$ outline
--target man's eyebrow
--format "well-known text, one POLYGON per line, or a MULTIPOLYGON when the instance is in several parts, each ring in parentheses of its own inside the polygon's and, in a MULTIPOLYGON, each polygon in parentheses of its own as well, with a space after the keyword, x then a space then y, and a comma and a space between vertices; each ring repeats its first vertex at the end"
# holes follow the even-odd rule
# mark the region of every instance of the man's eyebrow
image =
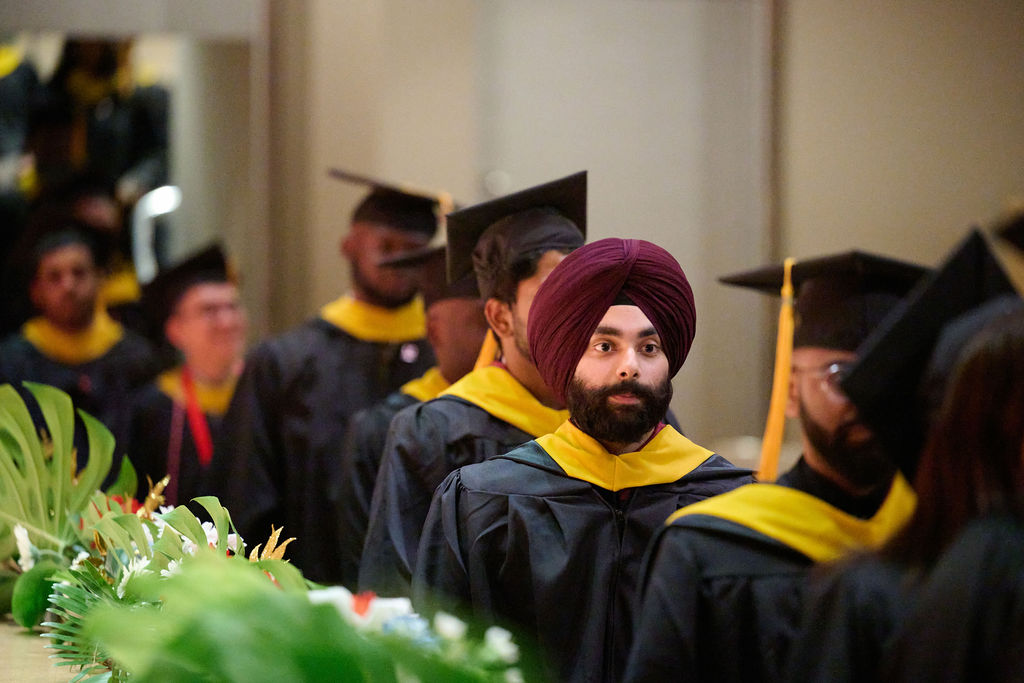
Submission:
MULTIPOLYGON (((594 330, 594 335, 614 336, 619 337, 624 336, 623 332, 617 328, 609 326, 599 326, 594 330)), ((657 330, 652 325, 651 327, 643 329, 637 336, 641 338, 654 336, 658 336, 657 330)))

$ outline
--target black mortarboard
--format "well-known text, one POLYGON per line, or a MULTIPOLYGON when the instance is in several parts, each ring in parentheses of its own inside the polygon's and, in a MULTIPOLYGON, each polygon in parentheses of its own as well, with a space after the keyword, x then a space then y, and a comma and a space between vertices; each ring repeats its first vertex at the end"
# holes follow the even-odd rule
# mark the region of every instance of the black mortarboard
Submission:
POLYGON ((443 192, 434 192, 402 184, 391 183, 367 176, 353 173, 332 167, 328 172, 331 177, 349 182, 367 186, 372 189, 354 210, 352 221, 375 223, 430 237, 440 233, 438 229, 444 217, 453 207, 451 196, 443 192))
POLYGON ((922 389, 922 378, 941 335, 947 330, 958 330, 963 337, 963 326, 950 324, 988 302, 1016 291, 1011 279, 1012 272, 996 254, 988 239, 979 230, 972 230, 935 271, 924 278, 899 307, 870 337, 860 349, 859 359, 842 383, 843 389, 857 407, 862 420, 869 425, 904 472, 912 477, 927 428, 922 389))
POLYGON ((482 298, 488 298, 493 295, 498 278, 524 257, 537 252, 555 250, 570 251, 583 245, 586 231, 587 181, 586 170, 575 174, 456 211, 448 216, 448 280, 453 282, 475 271, 482 298))
POLYGON ((479 292, 475 276, 472 272, 464 276, 457 281, 449 284, 446 277, 446 248, 442 244, 407 251, 381 260, 380 265, 394 267, 415 269, 418 289, 422 296, 426 307, 439 300, 454 298, 479 298, 479 292))
MULTIPOLYGON (((796 261, 792 268, 791 274, 795 297, 795 327, 792 347, 811 346, 854 351, 886 315, 927 271, 925 267, 886 257, 859 251, 850 252, 796 261)), ((781 264, 718 278, 726 284, 750 288, 779 296, 783 283, 784 268, 781 264)))
POLYGON ((198 284, 208 282, 228 282, 232 280, 224 253, 219 244, 213 244, 189 256, 173 266, 161 271, 143 288, 142 305, 150 321, 153 334, 158 338, 163 335, 164 324, 172 314, 178 302, 190 288, 198 284))
POLYGON ((1024 210, 1017 210, 1011 214, 997 225, 994 231, 998 235, 1015 246, 1018 250, 1024 250, 1024 210))

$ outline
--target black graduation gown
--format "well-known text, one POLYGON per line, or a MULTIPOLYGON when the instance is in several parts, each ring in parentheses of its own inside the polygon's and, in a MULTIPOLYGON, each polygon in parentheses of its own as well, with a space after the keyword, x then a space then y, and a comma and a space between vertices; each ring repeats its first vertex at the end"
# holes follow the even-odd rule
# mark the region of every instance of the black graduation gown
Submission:
POLYGON ((453 472, 438 489, 424 528, 412 593, 418 609, 429 611, 438 607, 459 613, 471 604, 474 619, 484 623, 502 623, 522 635, 524 644, 537 643, 547 678, 569 681, 619 681, 633 637, 641 562, 652 535, 676 509, 751 481, 749 471, 735 468, 726 459, 714 454, 676 482, 635 487, 616 494, 583 480, 570 477, 535 440, 507 454, 453 472))
POLYGON ((434 491, 449 473, 461 466, 480 462, 506 452, 534 438, 534 436, 494 416, 482 408, 459 397, 445 395, 400 411, 392 420, 384 453, 374 490, 369 522, 359 572, 359 588, 387 596, 407 596, 421 531, 434 491))
MULTIPOLYGON (((728 519, 700 514, 683 516, 661 529, 655 539, 643 573, 643 598, 635 645, 625 674, 628 681, 692 680, 697 681, 778 681, 783 677, 790 646, 799 626, 808 574, 815 561, 810 555, 759 531, 728 519)), ((776 484, 808 493, 839 511, 864 520, 881 507, 887 490, 863 499, 848 497, 800 460, 792 470, 778 480, 776 484)))
POLYGON ((421 402, 409 394, 399 391, 391 394, 380 403, 356 413, 351 419, 342 457, 340 476, 333 483, 330 494, 338 512, 338 538, 341 554, 339 581, 343 585, 355 587, 358 582, 359 566, 369 521, 369 516, 373 492, 391 420, 401 409, 421 402))
MULTIPOLYGON (((104 355, 76 365, 67 365, 46 355, 19 333, 11 336, 0 345, 0 375, 10 382, 29 381, 51 385, 69 394, 76 406, 99 420, 111 431, 117 441, 111 472, 107 479, 108 484, 116 477, 120 464, 120 459, 127 445, 131 405, 130 395, 151 379, 158 370, 155 353, 150 343, 139 335, 125 329, 123 335, 104 355)), ((88 449, 83 430, 76 430, 75 444, 80 455, 87 455, 88 449)), ((84 459, 78 465, 84 467, 84 459)))
POLYGON ((1024 681, 1024 522, 1010 515, 995 515, 972 522, 941 557, 919 588, 916 600, 894 640, 883 674, 883 680, 912 682, 927 681, 1024 681))
MULTIPOLYGON (((149 491, 148 477, 154 484, 169 473, 168 464, 169 445, 172 439, 172 431, 178 431, 174 438, 179 440, 177 484, 173 483, 164 491, 167 505, 186 505, 192 498, 209 494, 204 485, 204 471, 184 406, 179 408, 179 419, 175 421, 175 406, 173 400, 153 382, 138 391, 133 399, 134 407, 131 425, 128 455, 135 467, 138 477, 137 499, 142 501, 149 491), (167 494, 172 490, 176 493, 173 497, 167 494)), ((216 444, 223 417, 204 411, 204 416, 212 438, 216 444)), ((205 517, 206 513, 201 506, 191 503, 190 508, 197 514, 205 517)))
POLYGON ((880 667, 898 626, 913 603, 915 592, 912 578, 901 563, 874 554, 862 554, 810 576, 805 595, 805 603, 800 620, 801 625, 791 643, 784 680, 794 682, 867 683, 886 680, 882 677, 880 667))
POLYGON ((272 526, 284 528, 283 537, 297 538, 288 548, 288 557, 310 580, 333 583, 340 579, 341 560, 336 532, 337 513, 329 497, 329 482, 338 480, 339 456, 351 414, 380 400, 433 366, 433 354, 425 340, 397 343, 362 341, 323 319, 319 317, 259 345, 250 352, 222 426, 220 443, 216 445, 217 456, 208 470, 208 488, 231 511, 232 520, 250 548, 267 540, 272 526))

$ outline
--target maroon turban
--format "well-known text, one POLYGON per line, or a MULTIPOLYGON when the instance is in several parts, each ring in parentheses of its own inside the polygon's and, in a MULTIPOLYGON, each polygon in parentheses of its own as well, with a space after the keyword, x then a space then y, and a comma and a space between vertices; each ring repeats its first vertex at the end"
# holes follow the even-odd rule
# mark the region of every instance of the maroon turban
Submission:
POLYGON ((670 377, 674 376, 682 366, 694 339, 696 314, 692 290, 678 262, 663 248, 643 240, 608 238, 586 245, 569 254, 551 273, 540 287, 531 306, 527 325, 530 351, 542 377, 558 398, 562 400, 590 338, 608 309, 618 301, 627 300, 641 309, 658 332, 669 363, 670 377))

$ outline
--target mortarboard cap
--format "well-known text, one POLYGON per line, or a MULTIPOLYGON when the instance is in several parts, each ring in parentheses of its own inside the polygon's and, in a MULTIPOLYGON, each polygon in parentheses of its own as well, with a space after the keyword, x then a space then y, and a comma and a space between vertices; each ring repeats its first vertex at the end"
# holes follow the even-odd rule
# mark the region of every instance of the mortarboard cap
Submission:
POLYGON ((376 223, 433 238, 444 245, 443 222, 444 216, 454 208, 450 194, 443 192, 435 192, 403 184, 392 183, 331 167, 328 172, 331 177, 348 182, 368 186, 371 191, 356 208, 351 221, 376 223))
POLYGON ((549 182, 456 211, 448 216, 448 279, 453 282, 475 271, 481 294, 485 299, 492 296, 499 278, 525 256, 541 251, 559 250, 570 251, 582 245, 586 235, 587 173, 582 171, 561 179, 549 182))
POLYGON ((187 257, 175 265, 161 271, 143 288, 142 303, 150 322, 154 336, 162 337, 164 324, 172 314, 176 305, 191 287, 201 283, 212 282, 230 282, 234 280, 230 272, 223 250, 219 244, 213 244, 187 257))
POLYGON ((975 228, 969 233, 936 270, 923 279, 899 306, 861 347, 858 360, 842 383, 843 389, 857 407, 861 419, 870 426, 895 461, 908 476, 913 475, 927 428, 922 389, 922 379, 942 335, 949 330, 964 338, 965 327, 955 322, 965 320, 983 304, 1017 291, 1013 283, 1020 265, 1012 266, 998 254, 995 245, 975 228))
POLYGON ((446 249, 444 245, 428 246, 403 252, 381 260, 380 265, 399 268, 415 269, 418 289, 422 296, 426 307, 437 301, 453 298, 479 298, 479 291, 474 273, 469 273, 453 283, 448 283, 446 276, 446 249))
MULTIPOLYGON (((796 261, 792 267, 791 275, 795 296, 795 326, 792 347, 813 346, 853 351, 927 271, 925 267, 899 260, 860 251, 850 252, 796 261)), ((749 288, 779 296, 783 283, 784 269, 781 264, 718 278, 721 283, 749 288)))

